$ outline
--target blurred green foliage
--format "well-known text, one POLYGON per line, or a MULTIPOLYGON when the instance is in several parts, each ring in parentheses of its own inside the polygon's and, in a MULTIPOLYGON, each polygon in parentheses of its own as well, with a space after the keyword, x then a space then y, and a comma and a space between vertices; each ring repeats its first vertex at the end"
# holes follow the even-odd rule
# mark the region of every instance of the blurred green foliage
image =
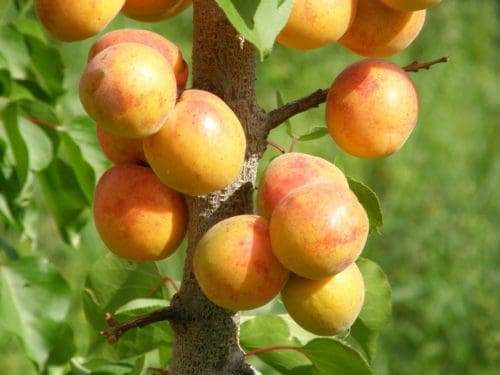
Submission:
MULTIPOLYGON (((389 277, 393 290, 393 322, 383 331, 375 360, 376 374, 494 374, 500 367, 500 329, 497 316, 500 309, 500 180, 500 3, 496 0, 485 0, 472 4, 464 0, 446 0, 429 12, 423 32, 408 49, 389 60, 401 65, 448 55, 451 62, 412 75, 420 96, 420 117, 417 127, 402 150, 387 159, 375 161, 358 160, 338 150, 328 137, 298 144, 297 150, 314 153, 336 162, 349 175, 365 183, 378 193, 385 215, 381 235, 371 234, 364 254, 381 265, 389 277)), ((326 88, 344 67, 360 58, 336 46, 308 52, 292 51, 277 45, 269 58, 258 64, 257 89, 260 103, 267 111, 276 107, 276 91, 287 101, 306 95, 319 88, 326 88)), ((19 238, 14 229, 0 231, 3 249, 15 248, 21 256, 41 252, 59 269, 74 291, 82 290, 90 266, 106 252, 91 223, 84 228, 80 247, 75 250, 62 243, 51 218, 47 216, 37 220, 38 243, 34 249, 31 242, 19 238)), ((77 82, 85 64, 87 51, 94 39, 68 44, 54 43, 61 52, 66 74, 65 93, 57 110, 64 122, 84 113, 77 97, 77 82)), ((173 20, 153 25, 136 22, 120 17, 109 28, 146 27, 161 33, 179 45, 189 64, 192 33, 190 20, 191 10, 173 20)), ((30 374, 35 370, 21 351, 20 342, 0 327, 0 367, 5 374, 30 374)), ((71 301, 69 322, 74 328, 79 349, 86 346, 85 327, 80 295, 76 292, 71 301)), ((323 123, 324 105, 293 118, 291 128, 300 135, 323 123)), ((180 279, 182 254, 160 263, 160 272, 175 279, 180 279)), ((272 132, 271 139, 287 148, 291 140, 282 126, 272 132)), ((46 89, 59 95, 63 92, 48 80, 46 89)), ((261 167, 277 152, 269 149, 264 158, 261 167)), ((7 258, 8 251, 0 252, 0 261, 7 258)), ((44 186, 37 186, 35 194, 40 194, 44 186)), ((0 49, 10 48, 15 53, 15 47, 2 45, 0 49)))

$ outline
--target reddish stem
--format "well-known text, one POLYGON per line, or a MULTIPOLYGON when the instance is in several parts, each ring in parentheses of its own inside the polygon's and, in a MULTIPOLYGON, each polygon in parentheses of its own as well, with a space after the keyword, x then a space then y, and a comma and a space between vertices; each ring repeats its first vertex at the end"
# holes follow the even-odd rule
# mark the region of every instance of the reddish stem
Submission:
POLYGON ((272 141, 268 140, 267 139, 267 144, 273 147, 279 151, 280 153, 285 154, 286 152, 286 150, 282 147, 276 143, 272 141))

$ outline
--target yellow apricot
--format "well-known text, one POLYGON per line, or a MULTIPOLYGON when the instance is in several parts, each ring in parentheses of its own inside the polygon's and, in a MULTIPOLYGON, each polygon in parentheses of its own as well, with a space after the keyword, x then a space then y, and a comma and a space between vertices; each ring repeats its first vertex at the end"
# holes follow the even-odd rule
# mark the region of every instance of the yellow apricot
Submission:
POLYGON ((292 274, 282 291, 281 296, 285 308, 294 321, 308 331, 317 335, 325 336, 336 335, 350 328, 358 316, 364 303, 364 283, 362 275, 357 266, 354 262, 342 272, 319 280, 310 280, 292 274))
POLYGON ((144 139, 143 145, 146 157, 148 162, 162 182, 174 189, 188 195, 204 195, 224 188, 236 179, 242 170, 245 153, 246 141, 243 129, 236 115, 224 101, 208 91, 190 89, 183 92, 174 108, 165 121, 162 128, 155 134, 144 139))
POLYGON ((337 41, 346 31, 353 20, 356 10, 357 0, 295 0, 290 15, 286 24, 279 34, 276 39, 279 43, 287 47, 302 50, 306 50, 319 48, 337 41))
POLYGON ((86 0, 35 0, 34 3, 36 12, 40 20, 51 36, 56 39, 62 41, 75 41, 82 40, 97 34, 108 25, 120 10, 125 2, 125 0, 108 0, 104 1, 86 0))

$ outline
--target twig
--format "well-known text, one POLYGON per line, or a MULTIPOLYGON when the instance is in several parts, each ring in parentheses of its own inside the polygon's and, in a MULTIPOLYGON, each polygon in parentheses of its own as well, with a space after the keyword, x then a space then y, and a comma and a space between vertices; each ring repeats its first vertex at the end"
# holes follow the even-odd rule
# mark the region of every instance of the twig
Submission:
POLYGON ((125 321, 126 322, 119 323, 114 319, 111 313, 105 313, 105 320, 108 326, 109 327, 99 332, 103 336, 105 337, 110 344, 115 343, 124 333, 133 328, 141 328, 150 324, 161 321, 180 320, 180 311, 169 306, 146 314, 140 315, 125 321))
POLYGON ((272 346, 264 348, 256 349, 245 353, 245 357, 256 355, 272 351, 281 350, 291 350, 296 351, 300 353, 306 357, 311 363, 311 364, 318 374, 321 374, 321 371, 318 366, 314 363, 312 359, 302 348, 294 346, 289 346, 284 345, 280 346, 272 346))
MULTIPOLYGON (((300 113, 304 112, 325 102, 326 100, 329 89, 319 89, 309 95, 291 102, 287 103, 276 109, 271 111, 267 115, 268 125, 268 129, 271 130, 275 128, 290 118, 300 113)), ((444 63, 449 61, 449 57, 441 57, 441 58, 422 63, 416 61, 402 68, 403 69, 408 72, 417 72, 422 69, 428 69, 435 64, 444 63)))
POLYGON ((151 296, 163 286, 168 284, 177 292, 179 292, 179 288, 175 281, 172 278, 168 277, 164 276, 166 277, 161 277, 161 279, 159 283, 152 289, 149 295, 151 296))
POLYGON ((436 64, 449 62, 449 58, 446 56, 441 57, 441 58, 422 63, 415 61, 408 65, 403 67, 404 70, 408 72, 417 72, 422 69, 426 69, 426 70, 430 69, 430 67, 436 64))

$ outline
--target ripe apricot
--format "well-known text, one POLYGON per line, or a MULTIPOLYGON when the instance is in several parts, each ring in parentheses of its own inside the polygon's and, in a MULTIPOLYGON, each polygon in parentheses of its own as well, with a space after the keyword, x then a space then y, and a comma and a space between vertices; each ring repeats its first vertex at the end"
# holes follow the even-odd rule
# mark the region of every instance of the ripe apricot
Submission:
POLYGON ((36 12, 40 20, 50 35, 55 39, 62 41, 76 41, 85 39, 97 34, 113 19, 120 10, 125 2, 125 0, 108 0, 104 1, 86 0, 35 0, 34 3, 36 12))
POLYGON ((284 197, 295 189, 310 183, 321 182, 336 182, 348 188, 348 183, 342 171, 333 164, 319 157, 301 153, 292 152, 281 155, 270 162, 260 179, 257 197, 257 206, 259 214, 264 217, 269 218, 275 207, 284 197))
POLYGON ((416 123, 418 115, 418 96, 414 85, 406 72, 396 65, 380 60, 363 60, 348 67, 335 79, 329 90, 326 103, 326 121, 330 134, 336 143, 347 152, 355 156, 368 159, 378 158, 388 156, 400 149, 412 131, 416 123))
POLYGON ((243 167, 246 144, 244 131, 236 115, 219 97, 207 91, 193 89, 184 91, 181 95, 176 105, 164 123, 162 128, 155 134, 144 139, 143 145, 147 160, 162 182, 176 190, 189 195, 204 195, 224 188, 237 178, 243 167))
POLYGON ((425 19, 426 11, 407 12, 395 10, 385 5, 378 0, 358 0, 356 15, 353 22, 346 32, 339 40, 339 44, 348 49, 364 57, 379 58, 390 56, 403 50, 417 37, 423 26, 425 19))
POLYGON ((288 313, 300 326, 314 334, 324 336, 336 335, 350 328, 358 316, 364 303, 364 283, 362 275, 357 266, 355 262, 340 273, 318 280, 306 279, 296 275, 291 275, 281 293, 283 303, 288 313))
POLYGON ((163 185, 149 168, 132 165, 118 165, 105 172, 96 186, 94 204, 94 218, 96 227, 102 240, 112 252, 123 258, 134 261, 157 260, 162 259, 172 254, 177 248, 185 235, 187 223, 187 209, 182 195, 163 185))
POLYGON ((353 20, 356 10, 357 0, 295 0, 289 17, 285 26, 278 35, 276 40, 281 44, 287 47, 302 50, 306 50, 319 48, 337 41, 346 31, 353 20))
POLYGON ((312 183, 304 186, 293 191, 283 198, 275 208, 270 221, 270 234, 273 252, 282 264, 291 271, 303 277, 311 279, 320 279, 340 272, 356 260, 362 251, 367 239, 369 227, 367 214, 355 195, 343 185, 328 183, 312 183))
POLYGON ((183 90, 186 84, 188 77, 188 66, 182 55, 180 49, 172 42, 160 35, 152 31, 137 29, 119 29, 110 32, 99 38, 92 46, 89 51, 88 62, 101 51, 111 46, 116 44, 128 42, 144 44, 154 49, 163 55, 172 67, 174 73, 176 78, 178 90, 183 90))
POLYGON ((115 164, 138 164, 142 162, 144 163, 146 160, 143 150, 141 139, 130 139, 116 136, 109 132, 97 126, 96 130, 98 141, 106 157, 115 164))
POLYGON ((174 108, 177 92, 176 79, 171 66, 161 54, 151 47, 137 43, 120 43, 109 47, 97 54, 88 64, 80 80, 80 99, 89 116, 94 119, 99 126, 116 135, 128 138, 141 138, 152 134, 159 130, 166 116, 174 108))
POLYGON ((268 303, 280 292, 288 278, 290 272, 281 265, 272 252, 269 237, 267 220, 256 215, 240 215, 229 218, 218 223, 206 232, 199 242, 197 246, 193 261, 194 273, 201 288, 209 299, 216 304, 233 311, 254 309, 268 303))

